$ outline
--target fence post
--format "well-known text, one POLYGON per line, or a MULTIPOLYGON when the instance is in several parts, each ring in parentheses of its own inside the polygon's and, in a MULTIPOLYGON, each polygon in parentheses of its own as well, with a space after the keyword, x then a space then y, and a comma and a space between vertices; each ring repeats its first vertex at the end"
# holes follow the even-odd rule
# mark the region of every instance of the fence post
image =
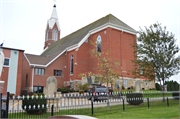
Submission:
POLYGON ((169 108, 169 103, 168 98, 167 96, 167 105, 169 108))
POLYGON ((147 98, 148 104, 148 110, 149 108, 149 98, 147 98))
POLYGON ((51 116, 53 116, 53 106, 52 104, 51 111, 51 116))
POLYGON ((125 110, 124 99, 123 100, 123 112, 125 112, 125 110))
POLYGON ((92 93, 91 101, 91 105, 92 113, 92 118, 93 116, 93 95, 92 93))
POLYGON ((9 92, 7 92, 7 96, 6 105, 6 118, 8 118, 8 114, 9 102, 9 92))

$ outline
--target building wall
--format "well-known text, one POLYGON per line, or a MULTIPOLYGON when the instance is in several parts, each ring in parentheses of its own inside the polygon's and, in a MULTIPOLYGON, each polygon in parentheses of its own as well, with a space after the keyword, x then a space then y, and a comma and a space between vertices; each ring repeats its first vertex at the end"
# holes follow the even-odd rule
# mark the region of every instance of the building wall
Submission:
POLYGON ((23 60, 23 53, 21 50, 19 53, 18 61, 18 65, 17 76, 16 87, 17 91, 16 89, 16 95, 20 95, 21 87, 22 83, 21 85, 22 76, 22 72, 23 60))
POLYGON ((21 85, 22 71, 22 67, 23 53, 24 51, 14 49, 6 48, 0 48, 3 53, 5 58, 9 58, 10 59, 9 64, 9 66, 3 66, 3 72, 2 70, 1 80, 4 81, 5 81, 3 89, 3 95, 6 95, 7 91, 16 95, 20 95, 21 85))
POLYGON ((64 76, 65 68, 64 69, 65 63, 65 56, 64 54, 62 55, 53 62, 47 67, 45 69, 45 75, 36 75, 35 73, 35 69, 34 72, 34 78, 33 85, 36 86, 44 86, 45 89, 46 85, 46 81, 49 76, 54 76, 54 70, 62 70, 62 76, 55 76, 55 77, 57 80, 57 88, 62 87, 63 85, 64 80, 64 76))
POLYGON ((32 85, 32 67, 30 67, 28 62, 26 58, 24 56, 23 63, 23 70, 22 83, 22 89, 26 88, 30 88, 32 85), (26 83, 26 79, 27 77, 27 81, 26 83), (27 87, 26 85, 27 82, 27 87))
MULTIPOLYGON (((24 58, 23 69, 22 87, 22 89, 23 89, 27 88, 31 90, 32 88, 32 76, 33 76, 33 81, 33 86, 43 86, 45 90, 46 86, 46 82, 48 77, 53 76, 54 76, 54 70, 62 70, 62 76, 55 76, 55 77, 57 80, 57 88, 63 87, 64 83, 66 67, 65 69, 64 65, 65 67, 65 60, 66 56, 67 55, 63 54, 53 62, 47 67, 46 66, 44 75, 39 75, 35 74, 35 69, 38 68, 43 68, 41 67, 34 67, 30 67, 28 62, 26 58, 24 58), (28 75, 28 84, 26 88, 26 85, 26 75, 28 75), (32 74, 33 68, 34 68, 34 75, 33 75, 32 74)), ((44 92, 45 94, 45 91, 44 92)))
MULTIPOLYGON (((86 72, 91 71, 94 73, 98 73, 98 70, 94 70, 96 67, 97 69, 97 58, 92 58, 90 53, 91 52, 89 51, 96 47, 94 47, 90 44, 90 40, 94 42, 98 36, 99 35, 101 36, 102 44, 102 54, 103 52, 105 53, 110 49, 109 57, 111 62, 114 62, 112 63, 119 61, 121 66, 117 67, 117 68, 120 74, 121 72, 121 67, 123 67, 123 71, 129 72, 128 71, 133 68, 131 61, 134 57, 133 56, 133 49, 131 46, 134 42, 135 35, 130 34, 125 32, 122 33, 121 31, 111 28, 107 28, 91 35, 88 39, 88 43, 85 42, 79 49, 77 53, 78 60, 77 71, 78 74, 86 72)), ((127 73, 123 73, 123 76, 132 77, 130 78, 134 77, 131 75, 127 75, 127 73)), ((79 79, 78 77, 75 78, 79 79)), ((104 55, 103 53, 102 55, 104 55)))
MULTIPOLYGON (((134 81, 133 80, 133 76, 129 72, 133 67, 131 61, 134 57, 133 56, 133 48, 131 47, 135 41, 136 36, 132 34, 118 30, 109 27, 105 29, 104 29, 89 36, 88 41, 88 43, 84 42, 80 47, 76 49, 63 54, 45 69, 45 75, 43 76, 39 75, 34 75, 34 81, 33 85, 36 86, 42 86, 46 87, 46 81, 49 76, 53 76, 54 70, 54 69, 61 70, 62 70, 62 75, 64 75, 60 77, 56 77, 57 81, 57 87, 61 87, 70 85, 69 81, 70 82, 74 81, 78 84, 81 79, 81 77, 77 76, 81 73, 90 72, 97 74, 98 73, 97 66, 97 58, 93 58, 90 53, 91 50, 95 48, 95 47, 90 44, 90 40, 91 41, 95 42, 99 34, 101 36, 102 44, 102 56, 104 55, 103 52, 105 53, 110 49, 109 57, 111 62, 115 62, 119 61, 121 65, 117 67, 118 70, 121 75, 121 76, 130 78, 127 82, 127 86, 135 85, 134 81), (73 75, 70 75, 70 60, 72 54, 74 58, 73 71, 73 75), (131 75, 127 75, 128 72, 131 75), (122 71, 121 69, 122 66, 122 71)), ((31 75, 33 74, 29 74, 30 79, 32 79, 31 75)), ((144 77, 140 77, 141 80, 145 79, 144 77)), ((28 69, 30 73, 32 69, 28 69)), ((27 66, 27 62, 26 61, 25 67, 27 66)), ((23 74, 23 81, 25 76, 23 74)), ((34 69, 34 74, 35 74, 35 70, 34 69)), ((151 86, 153 88, 152 83, 151 86)))
MULTIPOLYGON (((109 57, 111 62, 113 63, 118 61, 120 62, 120 66, 117 67, 118 70, 121 75, 121 76, 130 78, 132 80, 127 80, 127 87, 130 87, 131 85, 135 86, 135 84, 133 80, 133 76, 129 71, 133 68, 133 64, 131 62, 132 59, 134 59, 133 54, 134 49, 132 47, 136 40, 136 36, 132 34, 111 28, 107 28, 91 35, 88 39, 88 43, 84 42, 77 52, 77 64, 76 69, 77 74, 75 75, 74 79, 79 80, 81 80, 81 78, 77 76, 81 73, 90 72, 90 71, 96 74, 98 73, 98 70, 96 70, 97 66, 97 58, 95 58, 91 57, 90 51, 95 48, 90 43, 91 40, 92 42, 93 40, 94 44, 99 34, 101 36, 102 44, 102 54, 103 52, 105 53, 110 49, 109 57), (127 74, 128 72, 129 74, 129 75, 127 74), (132 81, 133 83, 133 84, 131 83, 132 81), (122 66, 122 71, 121 69, 122 66)), ((143 88, 154 88, 154 81, 149 81, 151 85, 147 87, 147 86, 143 88)), ((141 76, 140 79, 144 82, 146 78, 141 76)))

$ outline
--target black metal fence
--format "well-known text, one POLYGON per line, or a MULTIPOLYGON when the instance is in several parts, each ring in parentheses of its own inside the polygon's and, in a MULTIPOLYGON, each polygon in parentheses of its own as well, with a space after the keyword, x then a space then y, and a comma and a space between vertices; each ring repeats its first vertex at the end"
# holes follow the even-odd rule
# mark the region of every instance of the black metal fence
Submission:
MULTIPOLYGON (((149 109, 154 106, 167 106, 167 107, 172 105, 179 104, 179 100, 176 100, 180 97, 178 96, 172 96, 172 92, 168 92, 165 96, 166 96, 163 102, 162 92, 160 93, 147 93, 143 94, 143 97, 137 98, 127 98, 127 94, 130 94, 128 93, 123 93, 123 96, 118 93, 111 94, 105 96, 109 96, 109 109, 107 109, 107 104, 108 100, 98 100, 96 101, 92 99, 93 100, 87 100, 91 98, 89 97, 94 97, 96 95, 92 94, 80 94, 82 95, 75 93, 67 94, 63 94, 58 97, 53 95, 52 97, 42 96, 44 95, 38 96, 39 95, 33 96, 21 96, 23 97, 17 96, 18 97, 9 98, 8 94, 7 93, 7 98, 3 100, 1 97, 1 101, 2 101, 0 106, 4 108, 0 111, 1 113, 1 118, 46 118, 51 116, 60 115, 92 115, 92 117, 94 113, 97 113, 109 111, 120 110, 124 111, 128 109, 135 108, 145 108, 149 109), (139 101, 139 100, 143 101, 143 103, 136 105, 132 105, 128 102, 131 101, 139 101)), ((178 93, 180 92, 175 92, 178 93)))

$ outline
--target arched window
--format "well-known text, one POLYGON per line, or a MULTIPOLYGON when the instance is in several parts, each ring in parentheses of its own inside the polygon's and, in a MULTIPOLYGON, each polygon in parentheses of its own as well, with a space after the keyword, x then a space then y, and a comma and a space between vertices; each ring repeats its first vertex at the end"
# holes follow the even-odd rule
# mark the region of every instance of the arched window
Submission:
POLYGON ((57 30, 55 28, 53 31, 53 40, 57 40, 57 30))
POLYGON ((50 39, 49 38, 49 30, 47 30, 46 36, 46 40, 50 39))
POLYGON ((70 75, 74 74, 73 73, 73 55, 71 55, 70 62, 70 75))
POLYGON ((97 52, 101 52, 101 36, 99 34, 96 41, 96 50, 97 52))

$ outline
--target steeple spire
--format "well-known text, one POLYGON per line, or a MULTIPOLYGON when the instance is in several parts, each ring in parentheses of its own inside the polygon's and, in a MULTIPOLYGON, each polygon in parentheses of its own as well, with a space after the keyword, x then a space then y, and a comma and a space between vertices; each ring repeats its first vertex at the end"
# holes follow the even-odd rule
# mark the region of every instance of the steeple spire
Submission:
POLYGON ((60 39, 60 27, 57 14, 56 8, 56 4, 54 4, 52 13, 50 18, 47 22, 45 37, 45 42, 44 49, 48 47, 54 42, 60 39))
POLYGON ((58 19, 56 8, 56 5, 54 3, 53 10, 53 11, 50 19, 55 18, 53 19, 58 19))

